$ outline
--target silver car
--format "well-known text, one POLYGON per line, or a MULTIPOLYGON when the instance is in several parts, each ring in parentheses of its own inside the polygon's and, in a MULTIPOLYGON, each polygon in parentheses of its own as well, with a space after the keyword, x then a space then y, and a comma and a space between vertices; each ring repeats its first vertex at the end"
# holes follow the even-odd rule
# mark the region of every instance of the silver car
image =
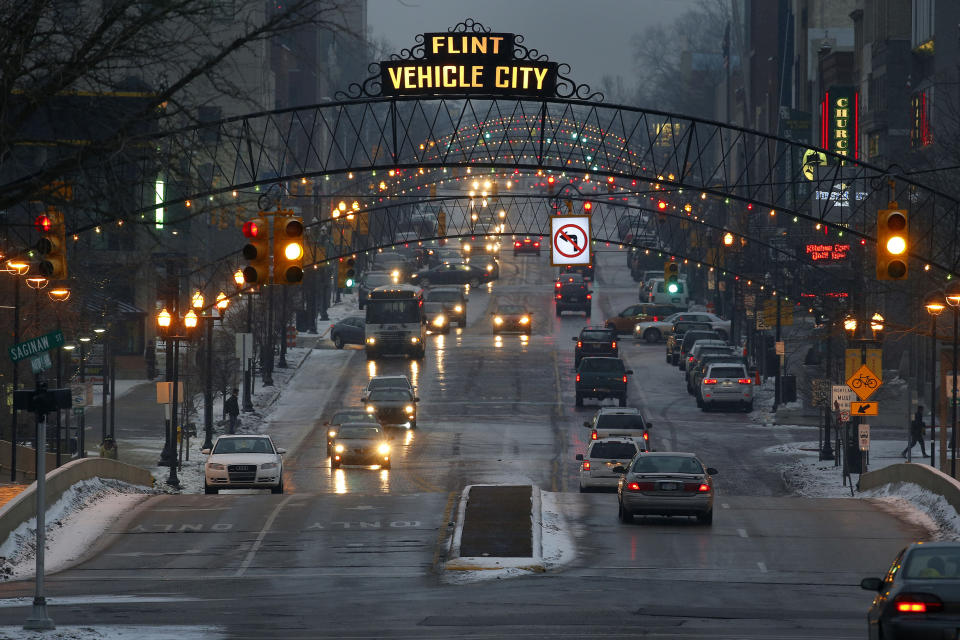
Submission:
POLYGON ((701 523, 712 524, 713 516, 714 490, 712 476, 718 473, 716 469, 704 467, 703 463, 692 453, 665 452, 650 452, 637 455, 628 466, 620 466, 612 469, 621 474, 618 484, 619 519, 625 523, 632 522, 635 515, 679 515, 696 516, 701 523))
POLYGON ((616 437, 602 439, 590 442, 586 454, 577 454, 576 459, 581 462, 579 478, 579 489, 581 493, 597 488, 603 488, 612 489, 618 486, 620 474, 613 469, 629 464, 630 460, 638 453, 638 445, 631 437, 616 437))
POLYGON ((216 494, 221 489, 270 489, 272 493, 283 494, 283 482, 282 478, 284 449, 275 447, 269 435, 223 435, 218 438, 212 450, 204 449, 200 452, 209 456, 205 463, 205 481, 204 486, 206 494, 216 494))
POLYGON ((379 426, 366 423, 346 423, 341 426, 334 440, 334 449, 331 460, 331 464, 334 469, 340 468, 342 464, 378 464, 383 469, 391 469, 391 451, 389 439, 379 426))
POLYGON ((700 395, 703 411, 707 412, 722 404, 739 406, 748 412, 753 411, 753 381, 743 364, 721 363, 709 365, 700 382, 700 395))

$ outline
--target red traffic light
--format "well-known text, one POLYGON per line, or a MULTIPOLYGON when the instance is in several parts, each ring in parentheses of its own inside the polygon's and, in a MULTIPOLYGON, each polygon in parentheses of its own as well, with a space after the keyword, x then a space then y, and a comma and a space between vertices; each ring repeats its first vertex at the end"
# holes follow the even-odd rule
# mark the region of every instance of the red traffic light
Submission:
POLYGON ((242 232, 244 236, 249 238, 253 238, 257 237, 260 233, 260 228, 255 221, 250 220, 244 223, 242 228, 242 232))
POLYGON ((613 176, 609 176, 608 178, 607 176, 607 181, 609 184, 613 184, 614 182, 614 178, 613 176))
POLYGON ((552 176, 549 176, 547 179, 548 184, 554 184, 555 180, 556 179, 552 176))
POLYGON ((50 217, 44 214, 38 215, 35 220, 35 228, 42 233, 47 233, 51 230, 53 223, 50 217))

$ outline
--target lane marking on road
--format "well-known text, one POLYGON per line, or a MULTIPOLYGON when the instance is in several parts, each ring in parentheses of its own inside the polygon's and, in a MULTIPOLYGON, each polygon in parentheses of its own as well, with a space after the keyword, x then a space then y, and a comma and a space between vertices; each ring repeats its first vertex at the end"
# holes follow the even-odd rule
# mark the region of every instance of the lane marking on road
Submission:
POLYGON ((721 503, 721 507, 724 509, 729 509, 730 507, 728 503, 721 503))
POLYGON ((767 573, 767 568, 764 562, 757 562, 758 567, 761 573, 767 573))
POLYGON ((737 531, 739 536, 743 538, 748 538, 748 535, 746 530, 742 528, 738 528, 737 531))
POLYGON ((246 555, 234 577, 242 577, 245 572, 252 562, 256 553, 262 544, 263 540, 273 524, 281 509, 290 501, 294 498, 294 495, 288 495, 275 507, 267 519, 263 527, 259 533, 250 550, 246 555))

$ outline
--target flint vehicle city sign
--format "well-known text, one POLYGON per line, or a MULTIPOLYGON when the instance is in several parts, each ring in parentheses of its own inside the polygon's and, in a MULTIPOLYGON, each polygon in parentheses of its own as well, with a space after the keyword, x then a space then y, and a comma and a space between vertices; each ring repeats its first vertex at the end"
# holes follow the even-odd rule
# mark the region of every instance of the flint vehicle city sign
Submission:
POLYGON ((515 54, 516 34, 482 32, 478 33, 460 32, 422 34, 423 58, 380 61, 380 83, 382 95, 388 96, 441 94, 516 95, 543 97, 555 97, 558 64, 554 62, 517 58, 515 54))

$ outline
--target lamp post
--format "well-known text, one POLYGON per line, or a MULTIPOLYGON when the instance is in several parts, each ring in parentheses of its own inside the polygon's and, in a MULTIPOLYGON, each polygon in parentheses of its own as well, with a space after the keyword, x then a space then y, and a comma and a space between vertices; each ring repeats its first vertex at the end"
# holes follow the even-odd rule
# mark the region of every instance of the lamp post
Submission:
MULTIPOLYGON (((182 319, 172 315, 164 308, 157 316, 157 323, 161 333, 165 339, 173 340, 174 353, 170 405, 171 403, 171 414, 167 439, 171 447, 171 452, 175 451, 176 447, 178 430, 178 411, 179 387, 178 383, 179 371, 179 344, 181 340, 189 339, 189 334, 197 325, 198 317, 192 308, 185 314, 182 319)), ((176 455, 172 453, 169 460, 170 468, 167 484, 174 487, 179 487, 180 483, 177 474, 177 464, 176 455)))
MULTIPOLYGON (((246 354, 246 338, 244 338, 244 348, 242 352, 243 362, 242 361, 243 375, 243 391, 242 412, 253 412, 251 385, 251 357, 246 354)), ((247 311, 247 320, 246 333, 252 337, 253 308, 252 287, 247 293, 246 305, 247 311)), ((242 290, 245 283, 242 270, 238 269, 234 275, 234 280, 238 288, 242 290)))
MULTIPOLYGON (((56 465, 59 469, 61 465, 61 449, 62 411, 58 409, 56 416, 56 465)), ((70 297, 71 293, 70 289, 63 287, 57 287, 48 291, 48 298, 52 301, 58 303, 66 302, 70 297)), ((62 388, 62 380, 63 374, 62 357, 63 349, 72 350, 74 345, 65 346, 57 349, 56 364, 56 376, 57 388, 62 388)), ((61 329, 60 315, 57 311, 57 329, 61 329)), ((67 425, 69 428, 69 421, 67 425)))
POLYGON ((951 440, 950 444, 951 454, 951 476, 956 478, 957 430, 957 407, 958 385, 957 375, 958 365, 958 330, 960 330, 960 284, 956 283, 949 285, 945 293, 945 299, 948 305, 952 307, 954 316, 952 350, 952 384, 951 407, 951 440))
POLYGON ((930 296, 924 306, 931 319, 931 357, 930 380, 931 385, 930 414, 930 465, 935 468, 936 429, 936 411, 937 405, 936 396, 937 334, 937 318, 945 308, 944 302, 940 300, 939 296, 930 296))
MULTIPOLYGON (((11 410, 10 414, 11 422, 11 482, 17 482, 17 437, 18 433, 17 414, 11 402, 11 410)), ((20 342, 20 277, 14 279, 14 310, 13 337, 14 343, 20 342)), ((19 276, 25 275, 29 270, 30 265, 25 260, 7 260, 5 270, 12 275, 19 276)), ((12 390, 18 390, 18 379, 19 363, 14 361, 12 375, 12 390)))
MULTIPOLYGON (((215 319, 221 317, 229 305, 229 300, 224 292, 220 292, 217 296, 215 306, 216 311, 211 310, 210 314, 202 316, 205 323, 205 363, 204 416, 205 438, 201 449, 211 449, 213 445, 212 441, 213 423, 213 389, 212 385, 213 351, 213 327, 215 319)), ((202 307, 202 295, 201 298, 201 309, 202 307)))

